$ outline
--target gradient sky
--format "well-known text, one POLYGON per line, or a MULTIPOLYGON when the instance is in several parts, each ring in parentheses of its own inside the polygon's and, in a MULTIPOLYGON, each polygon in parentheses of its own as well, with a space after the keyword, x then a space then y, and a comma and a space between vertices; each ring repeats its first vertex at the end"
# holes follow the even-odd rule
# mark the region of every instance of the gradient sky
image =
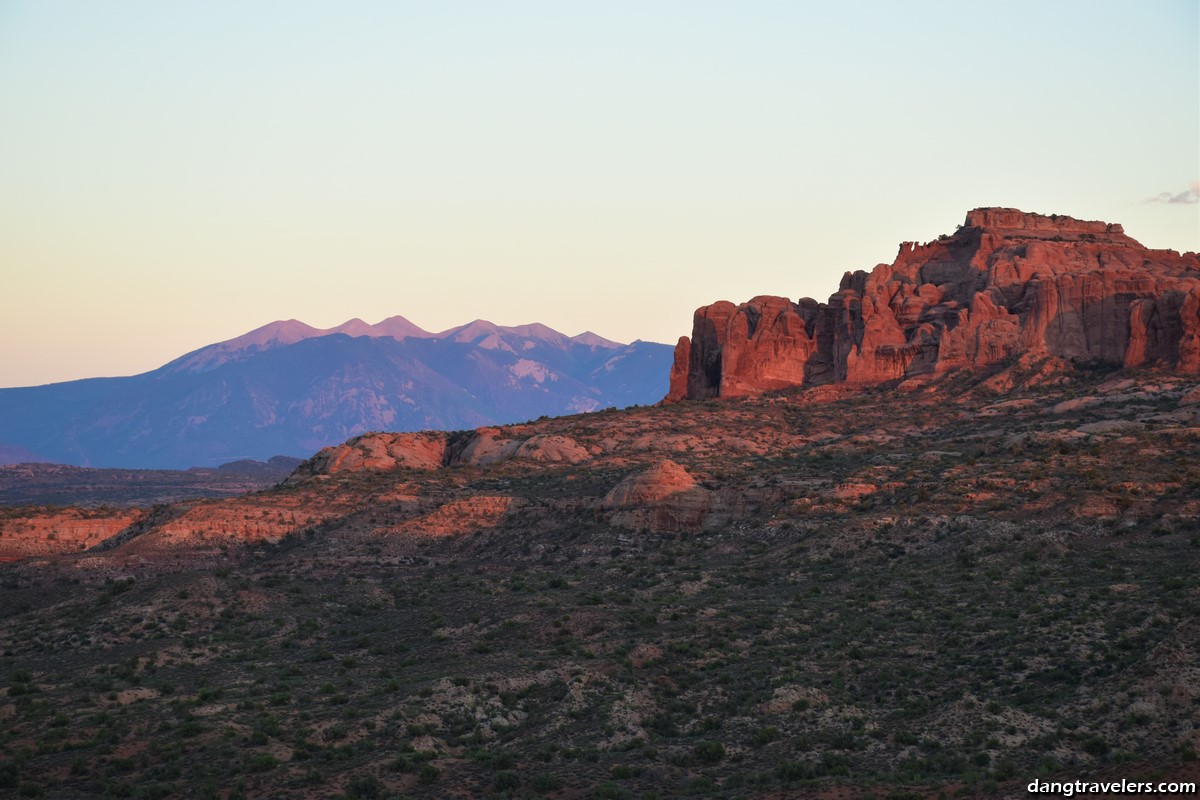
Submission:
POLYGON ((483 317, 504 325, 540 321, 571 335, 589 329, 613 339, 675 342, 700 304, 765 294, 827 298, 843 271, 892 261, 901 239, 927 240, 954 229, 969 208, 993 205, 1121 223, 1147 246, 1200 251, 1200 5, 1193 0, 1118 2, 617 2, 73 2, 0 0, 0 387, 147 371, 179 355, 277 319, 297 318, 319 327, 400 314, 433 331, 483 317))

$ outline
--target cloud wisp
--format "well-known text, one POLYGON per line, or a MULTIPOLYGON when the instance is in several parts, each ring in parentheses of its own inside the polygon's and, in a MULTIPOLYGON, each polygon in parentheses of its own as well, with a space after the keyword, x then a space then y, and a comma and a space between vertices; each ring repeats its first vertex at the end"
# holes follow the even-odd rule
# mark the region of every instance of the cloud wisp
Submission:
POLYGON ((1155 196, 1145 199, 1145 204, 1163 203, 1170 204, 1195 204, 1200 202, 1200 181, 1194 181, 1189 184, 1188 188, 1184 191, 1176 193, 1170 192, 1162 192, 1155 196))

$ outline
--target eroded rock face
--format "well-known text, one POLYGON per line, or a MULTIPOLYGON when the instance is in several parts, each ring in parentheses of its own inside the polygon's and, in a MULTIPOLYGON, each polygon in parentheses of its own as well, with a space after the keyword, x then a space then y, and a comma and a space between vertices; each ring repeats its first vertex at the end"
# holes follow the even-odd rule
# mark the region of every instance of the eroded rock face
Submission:
POLYGON ((713 505, 713 498, 710 492, 699 485, 686 469, 672 460, 665 459, 640 472, 629 475, 608 492, 601 502, 603 508, 611 510, 611 520, 614 524, 631 529, 645 529, 657 532, 688 532, 702 529, 713 505))
POLYGON ((397 532, 428 536, 439 536, 460 535, 471 531, 497 526, 514 505, 521 505, 514 497, 480 495, 451 501, 434 509, 427 513, 406 521, 387 534, 397 532))
POLYGON ((956 368, 985 368, 1025 354, 1133 366, 1153 365, 1188 373, 1200 372, 1200 254, 1148 249, 1124 234, 1120 225, 1027 213, 1011 209, 985 208, 971 211, 957 233, 926 244, 903 243, 893 264, 847 274, 827 303, 763 296, 737 306, 724 300, 696 310, 692 338, 683 337, 677 346, 668 400, 745 396, 777 389, 833 383, 878 383, 940 373, 956 368))
POLYGON ((485 426, 474 431, 456 434, 434 431, 415 433, 369 433, 354 438, 341 445, 324 449, 298 467, 287 481, 293 485, 317 476, 366 471, 386 471, 396 469, 435 470, 444 466, 469 465, 484 467, 515 459, 542 464, 580 464, 592 458, 592 454, 571 437, 557 434, 540 434, 515 438, 510 430, 485 426))
POLYGON ((506 434, 502 429, 493 427, 478 428, 462 448, 450 457, 454 462, 479 466, 486 466, 510 459, 521 446, 522 442, 506 434))
POLYGON ((0 519, 0 562, 35 556, 86 550, 121 532, 145 517, 146 512, 135 509, 106 511, 102 510, 93 511, 73 508, 61 509, 32 509, 24 515, 0 519))
POLYGON ((200 502, 183 509, 180 513, 158 523, 148 532, 132 541, 125 552, 145 555, 158 554, 179 550, 209 549, 228 543, 277 542, 301 529, 323 521, 327 515, 323 510, 300 505, 266 504, 251 496, 212 502, 200 502))
POLYGON ((433 470, 442 466, 446 458, 448 435, 438 430, 415 433, 370 433, 355 437, 340 445, 325 448, 298 467, 287 482, 292 482, 316 475, 329 475, 337 473, 402 468, 433 470))
POLYGON ((535 435, 521 444, 515 453, 515 457, 540 463, 569 464, 579 464, 590 459, 592 455, 573 438, 561 435, 535 435))

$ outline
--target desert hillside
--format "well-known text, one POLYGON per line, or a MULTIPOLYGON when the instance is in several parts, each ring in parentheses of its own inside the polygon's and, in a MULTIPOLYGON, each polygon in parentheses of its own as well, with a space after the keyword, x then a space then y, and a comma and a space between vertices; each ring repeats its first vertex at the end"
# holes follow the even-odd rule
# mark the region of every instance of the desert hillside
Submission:
POLYGON ((54 796, 133 791, 206 796, 423 797, 719 797, 1023 795, 1034 776, 1195 776, 1200 601, 1194 579, 1200 519, 1200 385, 1192 375, 1067 365, 1049 357, 1006 366, 989 375, 960 370, 901 390, 837 385, 740 399, 681 403, 445 434, 371 434, 320 452, 279 488, 238 497, 167 504, 135 518, 51 509, 10 509, 0 523, 0 545, 10 557, 34 555, 4 567, 0 627, 6 681, 1 775, 54 796))

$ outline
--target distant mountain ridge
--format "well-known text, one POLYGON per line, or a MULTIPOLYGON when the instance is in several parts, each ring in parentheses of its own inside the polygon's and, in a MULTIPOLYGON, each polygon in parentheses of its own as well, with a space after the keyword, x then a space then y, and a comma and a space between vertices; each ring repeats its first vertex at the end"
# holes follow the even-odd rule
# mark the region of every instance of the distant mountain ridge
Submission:
POLYGON ((501 345, 494 344, 506 336, 519 338, 526 348, 535 340, 565 347, 576 344, 617 350, 625 346, 587 331, 571 338, 539 323, 517 326, 500 326, 481 319, 437 333, 426 331, 402 316, 395 315, 372 325, 356 317, 331 328, 319 329, 295 319, 274 321, 240 336, 186 354, 165 366, 192 371, 201 371, 232 359, 314 338, 343 333, 351 337, 390 338, 402 341, 409 339, 448 339, 460 342, 486 340, 481 346, 487 349, 506 349, 501 345))
POLYGON ((395 315, 373 325, 356 318, 324 330, 293 319, 276 321, 237 337, 190 352, 151 372, 129 377, 88 379, 35 387, 0 389, 0 453, 22 454, 22 460, 43 460, 83 466, 171 469, 214 465, 240 459, 265 459, 278 454, 304 456, 354 435, 375 430, 457 429, 656 402, 666 390, 671 360, 671 346, 640 341, 624 345, 587 332, 571 337, 538 323, 510 327, 479 320, 438 333, 427 332, 403 317, 395 315))

